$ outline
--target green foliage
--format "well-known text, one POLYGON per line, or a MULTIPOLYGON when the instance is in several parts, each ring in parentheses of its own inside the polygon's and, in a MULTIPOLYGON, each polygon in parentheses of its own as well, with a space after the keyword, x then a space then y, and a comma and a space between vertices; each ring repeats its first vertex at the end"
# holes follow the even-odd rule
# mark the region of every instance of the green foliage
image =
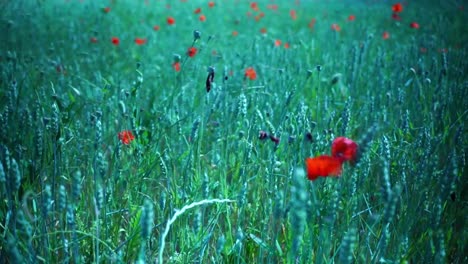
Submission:
POLYGON ((450 3, 407 3, 399 20, 392 19, 391 5, 385 1, 353 1, 352 6, 342 1, 277 1, 278 11, 270 1, 257 1, 259 11, 248 1, 216 1, 212 8, 202 1, 109 1, 108 6, 98 1, 0 1, 0 153, 0 263, 151 263, 159 258, 165 263, 460 263, 467 262, 466 193, 467 187, 466 167, 468 99, 466 12, 450 3), (342 176, 306 180, 303 159, 327 152, 331 142, 338 136, 353 138, 359 145, 359 162, 344 165, 342 176), (122 132, 129 131, 135 138, 125 143, 122 132), (244 73, 248 67, 256 71, 253 81, 244 73), (215 72, 207 94, 207 75, 215 72), (198 50, 192 58, 186 51, 192 46, 198 50), (419 30, 408 27, 413 20, 420 24, 419 30), (331 30, 332 23, 339 24, 341 31, 331 30), (175 19, 175 25, 167 25, 169 15, 175 19), (111 37, 119 38, 119 45, 112 44, 111 37), (384 31, 391 35, 388 39, 381 38, 384 31), (146 40, 139 46, 135 38, 146 40), (198 20, 202 13, 207 21, 198 20), (193 13, 200 6, 201 14, 193 13), (356 20, 347 20, 352 13, 356 20))

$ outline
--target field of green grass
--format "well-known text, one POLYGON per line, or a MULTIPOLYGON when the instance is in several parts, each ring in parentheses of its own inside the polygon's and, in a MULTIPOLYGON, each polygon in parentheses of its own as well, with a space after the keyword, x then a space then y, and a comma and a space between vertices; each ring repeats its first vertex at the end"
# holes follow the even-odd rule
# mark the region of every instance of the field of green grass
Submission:
POLYGON ((467 169, 468 131, 468 44, 467 13, 461 1, 354 1, 348 0, 256 1, 234 0, 201 1, 191 0, 99 1, 81 0, 0 1, 0 263, 468 263, 468 173, 467 169), (359 158, 344 164, 341 175, 308 180, 305 159, 330 154, 330 146, 336 137, 347 137, 358 144, 359 158))

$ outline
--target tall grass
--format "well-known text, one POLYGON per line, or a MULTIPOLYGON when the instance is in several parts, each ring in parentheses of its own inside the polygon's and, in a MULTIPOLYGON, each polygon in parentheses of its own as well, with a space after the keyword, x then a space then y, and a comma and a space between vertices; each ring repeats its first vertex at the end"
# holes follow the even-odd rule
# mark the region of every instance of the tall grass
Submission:
POLYGON ((399 21, 392 19, 390 2, 303 1, 299 4, 280 2, 276 12, 268 1, 257 1, 260 11, 255 11, 248 1, 216 1, 214 8, 201 1, 153 1, 131 2, 57 1, 9 1, 1 3, 0 68, 0 222, 0 260, 9 263, 377 263, 467 263, 466 192, 467 188, 466 165, 468 101, 465 14, 455 2, 407 3, 399 21), (305 158, 328 152, 331 140, 341 135, 358 141, 361 156, 357 164, 346 165, 341 177, 308 181, 303 168, 305 158), (136 137, 128 146, 119 140, 118 132, 130 130, 136 137), (205 85, 209 67, 216 72, 209 94, 205 85), (258 76, 252 81, 243 74, 251 66, 258 76), (207 21, 203 23, 193 11, 199 6, 207 21), (187 56, 187 48, 194 46, 198 51, 194 57, 187 56), (136 37, 148 39, 144 45, 135 45, 136 37), (180 59, 181 71, 174 71, 173 62, 180 59), (331 30, 331 23, 340 24, 341 32, 331 30), (420 24, 419 30, 408 27, 413 20, 420 24), (119 46, 111 44, 111 36, 120 38, 119 46), (168 16, 175 18, 175 26, 165 23, 168 16), (297 10, 297 19, 291 19, 290 10, 297 10), (388 40, 381 37, 385 30, 391 34, 388 40), (355 21, 347 21, 350 14, 356 15, 355 21), (201 38, 194 37, 194 30, 201 32, 201 38))

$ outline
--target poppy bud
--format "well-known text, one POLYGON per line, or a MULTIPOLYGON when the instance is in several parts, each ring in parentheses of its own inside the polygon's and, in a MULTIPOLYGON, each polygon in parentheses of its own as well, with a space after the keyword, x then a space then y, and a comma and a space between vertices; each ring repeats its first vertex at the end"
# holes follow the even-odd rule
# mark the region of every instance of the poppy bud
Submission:
POLYGON ((307 78, 310 78, 312 75, 313 71, 309 69, 308 71, 307 69, 307 78))
POLYGON ((322 66, 321 65, 317 65, 316 68, 316 69, 319 73, 322 69, 322 66))
POLYGON ((197 40, 201 38, 201 32, 197 30, 194 30, 193 32, 194 40, 197 40))
POLYGON ((261 140, 265 140, 268 136, 267 132, 263 131, 260 131, 259 134, 259 139, 261 140))
POLYGON ((336 84, 340 81, 342 74, 338 73, 337 73, 333 75, 331 79, 331 85, 335 85, 336 84))
POLYGON ((181 56, 178 54, 173 54, 174 63, 175 62, 179 62, 181 60, 181 56))

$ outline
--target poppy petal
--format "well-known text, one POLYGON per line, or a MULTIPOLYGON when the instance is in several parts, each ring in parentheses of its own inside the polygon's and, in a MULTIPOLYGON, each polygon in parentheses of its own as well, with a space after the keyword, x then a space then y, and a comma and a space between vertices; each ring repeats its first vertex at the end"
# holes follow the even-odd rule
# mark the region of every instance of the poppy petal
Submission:
POLYGON ((305 162, 307 174, 308 179, 313 181, 319 177, 335 176, 339 176, 342 171, 342 160, 339 158, 326 155, 322 155, 317 157, 311 158, 305 158, 305 162))
POLYGON ((340 158, 344 161, 352 161, 356 159, 358 146, 354 141, 348 138, 344 137, 338 137, 333 141, 332 146, 332 156, 340 158))

